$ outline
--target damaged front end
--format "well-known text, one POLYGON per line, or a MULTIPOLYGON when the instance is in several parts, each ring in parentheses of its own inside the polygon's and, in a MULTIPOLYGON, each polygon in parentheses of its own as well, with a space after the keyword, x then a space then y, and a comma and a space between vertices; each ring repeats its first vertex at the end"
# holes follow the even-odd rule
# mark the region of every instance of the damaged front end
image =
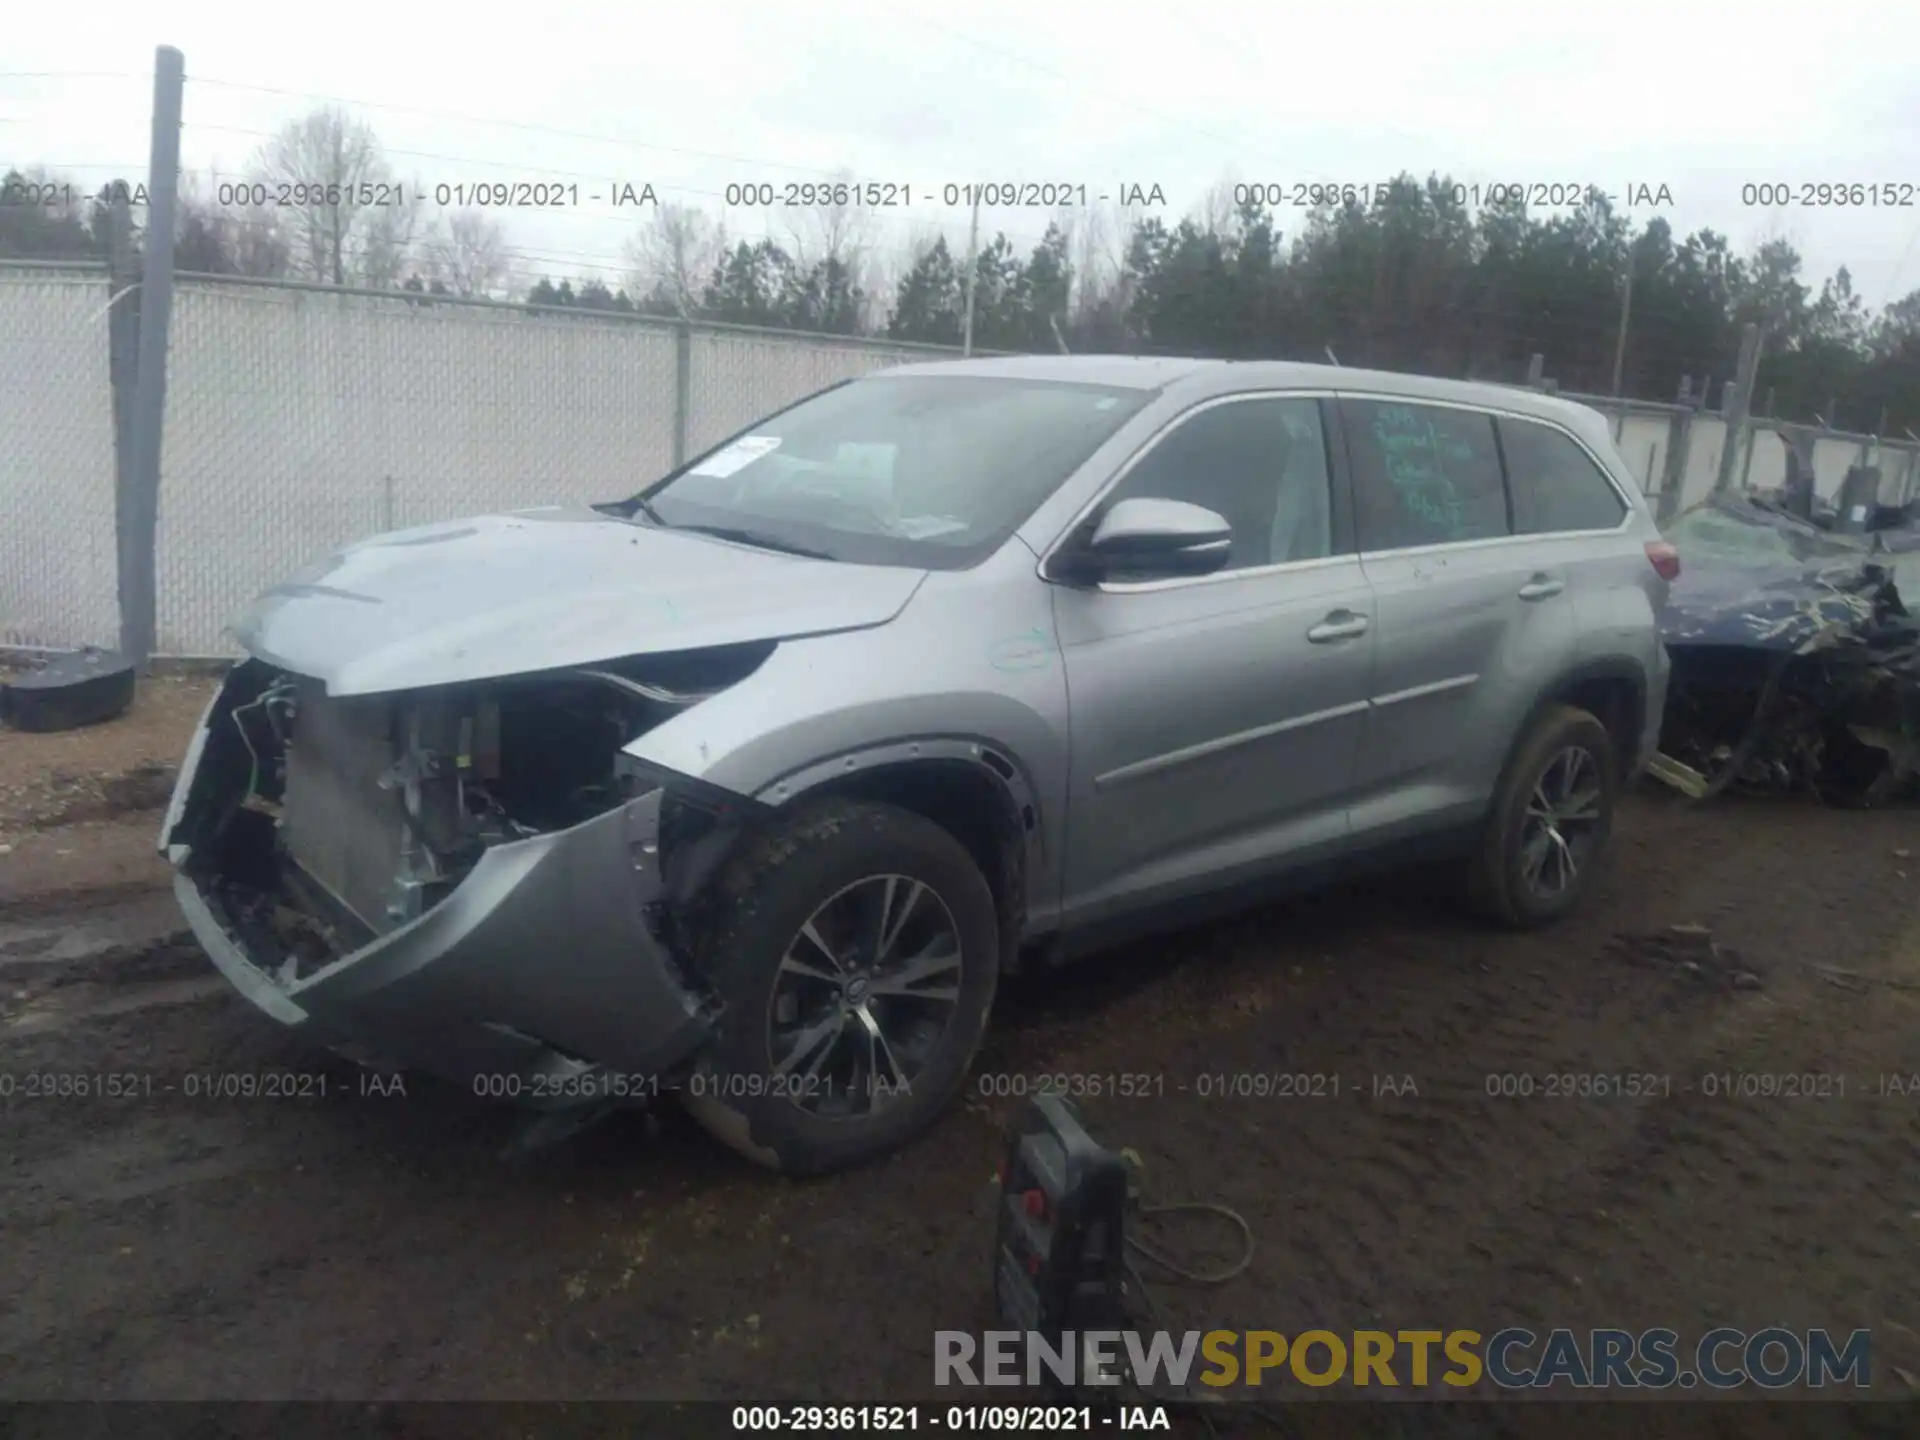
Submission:
POLYGON ((741 822, 753 803, 644 766, 621 753, 633 739, 750 674, 773 648, 756 644, 393 694, 330 697, 320 683, 252 659, 233 669, 192 744, 161 834, 184 912, 218 967, 259 1009, 358 1059, 422 1070, 506 1099, 555 1104, 658 1092, 710 1034, 710 995, 690 964, 670 852, 698 857, 700 840, 741 822))
POLYGON ((1729 790, 1810 792, 1826 803, 1860 808, 1920 795, 1920 623, 1905 609, 1895 567, 1911 564, 1903 532, 1836 535, 1754 498, 1728 497, 1703 506, 1674 527, 1685 570, 1669 597, 1661 629, 1673 665, 1660 748, 1652 773, 1697 799, 1729 790))

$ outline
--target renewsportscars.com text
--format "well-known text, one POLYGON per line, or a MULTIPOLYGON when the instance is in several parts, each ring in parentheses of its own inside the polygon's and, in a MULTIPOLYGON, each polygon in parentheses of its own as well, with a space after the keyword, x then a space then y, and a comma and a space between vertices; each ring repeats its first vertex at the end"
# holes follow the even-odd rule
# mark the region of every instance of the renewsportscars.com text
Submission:
POLYGON ((935 1384, 944 1387, 1119 1384, 1124 1374, 1143 1385, 1232 1387, 1285 1384, 1422 1389, 1433 1383, 1464 1389, 1485 1381, 1505 1390, 1683 1389, 1871 1387, 1871 1332, 1857 1329, 1838 1340, 1825 1329, 1712 1329, 1688 1344, 1674 1329, 1554 1329, 1543 1334, 1511 1326, 1486 1335, 1476 1330, 1304 1331, 1290 1337, 1278 1331, 1067 1331, 1056 1343, 1032 1331, 936 1332, 935 1384))

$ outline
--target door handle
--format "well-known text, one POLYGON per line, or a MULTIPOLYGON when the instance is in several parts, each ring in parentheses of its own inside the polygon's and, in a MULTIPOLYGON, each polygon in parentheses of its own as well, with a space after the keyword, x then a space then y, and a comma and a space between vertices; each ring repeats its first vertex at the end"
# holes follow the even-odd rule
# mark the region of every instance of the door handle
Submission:
POLYGON ((1543 573, 1536 575, 1518 591, 1519 598, 1529 601, 1544 599, 1560 594, 1565 588, 1564 581, 1552 578, 1543 573))
POLYGON ((1370 625, 1368 617, 1344 610, 1335 610, 1305 633, 1310 643, 1321 644, 1357 637, 1366 633, 1370 625))

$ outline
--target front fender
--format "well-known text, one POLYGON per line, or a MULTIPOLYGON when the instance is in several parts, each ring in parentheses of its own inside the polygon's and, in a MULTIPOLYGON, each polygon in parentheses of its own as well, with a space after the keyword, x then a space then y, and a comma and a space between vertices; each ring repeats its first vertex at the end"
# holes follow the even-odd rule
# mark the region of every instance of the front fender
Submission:
POLYGON ((638 762, 690 777, 768 805, 783 806, 831 779, 887 765, 920 761, 961 762, 979 767, 1002 787, 1029 840, 1029 910, 1037 919, 1058 907, 1058 859, 1064 837, 1068 766, 1067 689, 1046 586, 1033 577, 1030 553, 1024 567, 1002 565, 997 579, 978 571, 935 574, 902 615, 885 627, 785 642, 751 677, 641 735, 626 750, 638 762))

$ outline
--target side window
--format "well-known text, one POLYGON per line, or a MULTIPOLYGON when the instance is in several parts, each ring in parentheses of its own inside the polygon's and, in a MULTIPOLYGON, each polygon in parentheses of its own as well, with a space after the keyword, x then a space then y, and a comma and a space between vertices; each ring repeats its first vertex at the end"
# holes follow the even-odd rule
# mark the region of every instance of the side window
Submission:
POLYGON ((1497 537, 1510 533, 1505 490, 1491 416, 1477 412, 1394 402, 1342 400, 1355 489, 1356 522, 1360 549, 1374 551, 1497 537))
POLYGON ((1540 534, 1568 531, 1616 529, 1628 509, 1611 483, 1573 438, 1549 426, 1502 417, 1498 423, 1511 488, 1515 533, 1540 534))
POLYGON ((1107 506, 1126 498, 1157 498, 1184 501, 1215 511, 1231 524, 1234 544, 1227 568, 1238 569, 1324 557, 1331 552, 1331 515, 1326 446, 1319 403, 1311 399, 1257 398, 1214 405, 1180 423, 1153 447, 1112 493, 1107 506))

